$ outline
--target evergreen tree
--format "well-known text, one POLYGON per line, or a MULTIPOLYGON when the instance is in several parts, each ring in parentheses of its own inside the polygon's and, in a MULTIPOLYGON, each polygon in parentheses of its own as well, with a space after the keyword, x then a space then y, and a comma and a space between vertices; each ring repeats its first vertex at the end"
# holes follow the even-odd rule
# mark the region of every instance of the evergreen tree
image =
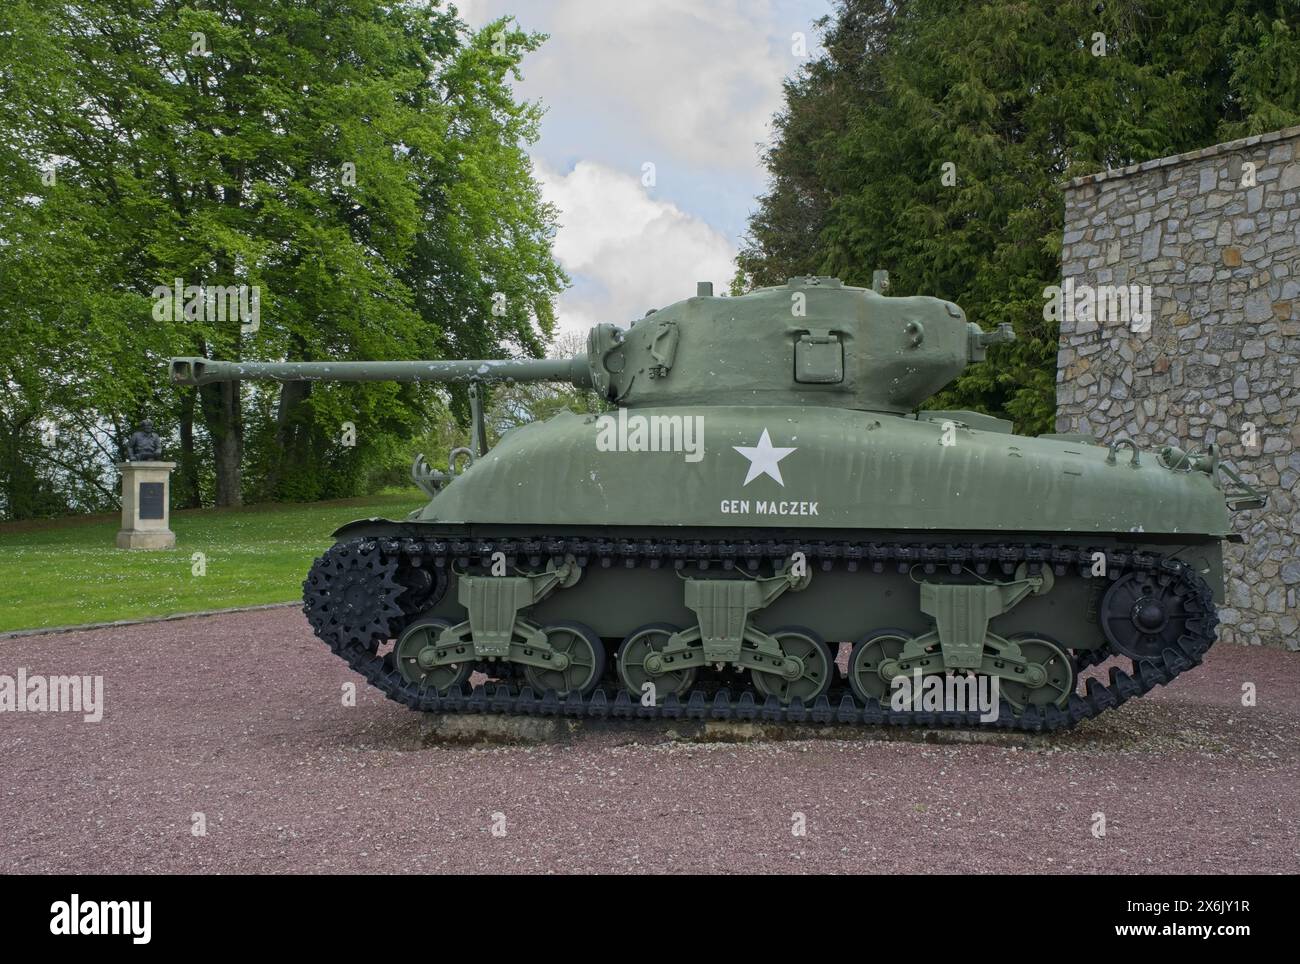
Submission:
POLYGON ((954 300, 987 329, 1008 321, 1018 333, 1016 344, 991 351, 989 361, 972 367, 931 403, 936 407, 964 407, 1012 418, 1022 432, 1052 431, 1057 328, 1043 319, 1043 289, 1058 282, 1065 179, 1205 146, 1218 141, 1300 123, 1300 8, 1287 0, 1109 0, 841 0, 834 17, 822 22, 825 53, 786 85, 784 110, 777 116, 775 140, 764 156, 772 181, 750 223, 734 287, 779 283, 795 274, 834 274, 853 284, 869 284, 873 269, 889 269, 892 294, 927 294, 954 300))

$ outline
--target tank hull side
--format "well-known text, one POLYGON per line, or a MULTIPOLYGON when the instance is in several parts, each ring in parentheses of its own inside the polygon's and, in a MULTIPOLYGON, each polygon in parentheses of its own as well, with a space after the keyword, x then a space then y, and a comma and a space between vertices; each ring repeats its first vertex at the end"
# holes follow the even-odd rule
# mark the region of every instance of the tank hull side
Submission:
POLYGON ((1101 446, 1019 436, 872 413, 788 408, 707 407, 624 410, 605 419, 565 414, 515 430, 435 498, 417 517, 420 521, 462 524, 693 527, 1081 533, 1142 533, 1223 537, 1230 529, 1222 494, 1206 474, 1168 471, 1148 452, 1133 466, 1133 452, 1120 449, 1113 465, 1101 446), (689 443, 689 451, 644 451, 651 441, 689 443))

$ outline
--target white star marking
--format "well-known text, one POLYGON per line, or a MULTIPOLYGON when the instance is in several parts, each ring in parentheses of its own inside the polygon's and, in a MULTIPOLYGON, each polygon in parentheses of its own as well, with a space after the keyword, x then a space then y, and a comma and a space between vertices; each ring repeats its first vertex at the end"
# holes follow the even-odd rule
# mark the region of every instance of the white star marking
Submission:
POLYGON ((765 427, 758 442, 755 447, 732 446, 735 450, 751 462, 743 485, 747 485, 761 475, 767 474, 784 487, 784 483, 778 463, 797 449, 793 447, 773 447, 768 431, 765 427))

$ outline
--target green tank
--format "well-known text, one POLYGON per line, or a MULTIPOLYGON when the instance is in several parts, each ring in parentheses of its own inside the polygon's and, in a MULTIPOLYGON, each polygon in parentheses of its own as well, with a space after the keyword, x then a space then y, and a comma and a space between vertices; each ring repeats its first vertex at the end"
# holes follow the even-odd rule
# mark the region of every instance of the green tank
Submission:
POLYGON ((185 386, 238 379, 457 382, 470 384, 474 441, 439 472, 418 459, 412 477, 432 498, 405 520, 366 519, 341 527, 304 582, 304 611, 317 636, 386 695, 414 709, 459 712, 1062 728, 1140 695, 1199 663, 1213 641, 1223 588, 1221 542, 1233 538, 1228 510, 1261 506, 1263 500, 1220 461, 1216 449, 1143 451, 1131 439, 1015 435, 1011 423, 979 413, 918 408, 993 345, 1014 338, 1008 327, 986 333, 950 301, 893 296, 808 276, 736 297, 713 297, 710 286, 629 326, 594 327, 584 354, 573 359, 277 363, 172 359, 172 380, 185 386), (514 429, 488 450, 477 386, 528 379, 566 382, 594 391, 610 405, 603 415, 565 413, 514 429))

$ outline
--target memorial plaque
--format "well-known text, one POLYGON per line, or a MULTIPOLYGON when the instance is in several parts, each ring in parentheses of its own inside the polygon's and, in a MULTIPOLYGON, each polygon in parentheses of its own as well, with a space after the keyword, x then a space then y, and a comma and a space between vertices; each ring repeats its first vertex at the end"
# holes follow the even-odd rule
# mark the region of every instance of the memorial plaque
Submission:
POLYGON ((165 518, 163 498, 164 499, 165 484, 158 482, 140 482, 139 487, 139 519, 160 520, 165 518))

